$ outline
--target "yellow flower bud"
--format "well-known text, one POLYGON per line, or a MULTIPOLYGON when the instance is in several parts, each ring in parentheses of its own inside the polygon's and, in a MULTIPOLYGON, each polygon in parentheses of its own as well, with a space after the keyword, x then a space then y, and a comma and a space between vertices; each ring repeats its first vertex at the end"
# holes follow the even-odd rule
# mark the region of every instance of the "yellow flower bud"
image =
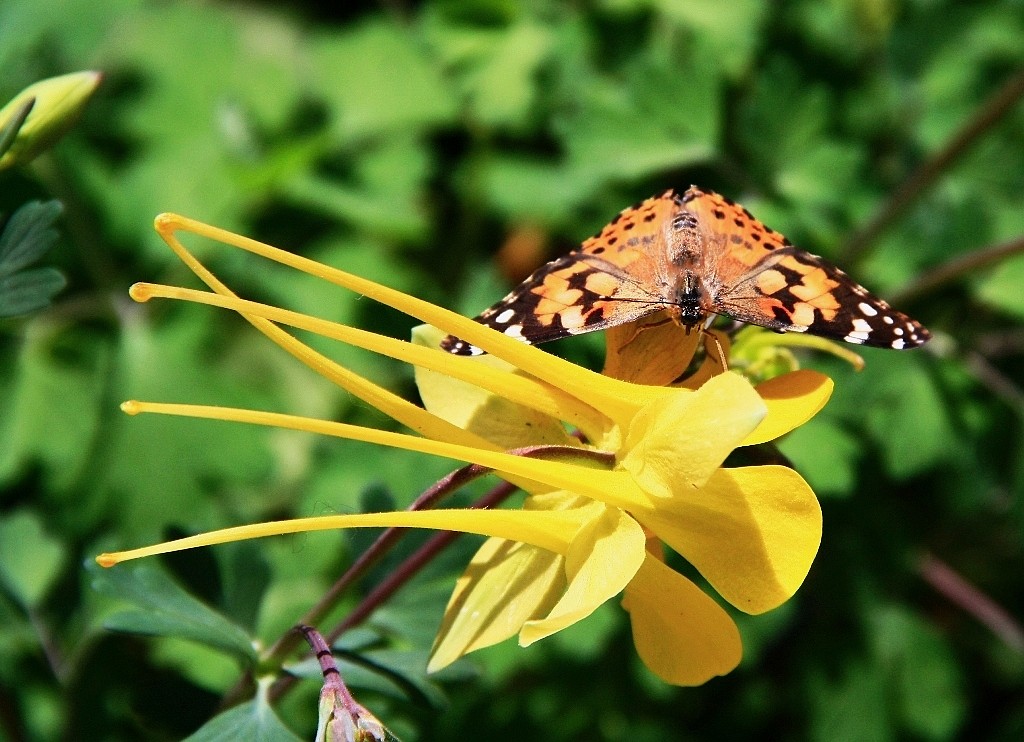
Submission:
POLYGON ((0 112, 0 131, 4 130, 16 117, 29 100, 34 100, 34 104, 11 145, 0 157, 0 170, 16 164, 25 164, 54 143, 71 128, 87 101, 102 79, 101 72, 86 71, 67 74, 40 81, 29 86, 8 103, 0 112))

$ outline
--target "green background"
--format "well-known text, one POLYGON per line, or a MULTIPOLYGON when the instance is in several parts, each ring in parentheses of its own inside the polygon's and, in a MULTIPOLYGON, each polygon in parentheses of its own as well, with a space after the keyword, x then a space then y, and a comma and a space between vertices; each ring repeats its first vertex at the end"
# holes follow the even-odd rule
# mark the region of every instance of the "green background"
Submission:
MULTIPOLYGON (((475 545, 463 539, 344 642, 354 663, 342 667, 359 699, 405 739, 574 739, 1015 740, 1024 736, 1024 446, 1024 257, 959 270, 941 284, 907 291, 933 269, 1024 235, 1023 2, 912 0, 461 2, 300 3, 7 0, 0 5, 0 105, 37 79, 86 68, 106 76, 75 130, 32 164, 0 172, 0 214, 34 199, 62 201, 59 242, 39 263, 61 269, 69 283, 45 310, 0 321, 0 739, 180 739, 201 728, 256 653, 286 631, 367 544, 372 534, 316 534, 206 550, 103 573, 86 565, 100 551, 256 520, 404 506, 452 463, 312 436, 217 423, 121 415, 116 405, 127 398, 235 405, 388 426, 388 421, 304 369, 228 312, 167 302, 133 304, 126 289, 140 279, 199 287, 150 229, 156 213, 171 210, 275 244, 473 315, 543 260, 570 249, 626 206, 664 189, 696 183, 736 199, 803 248, 826 256, 927 325, 937 337, 922 351, 866 351, 863 373, 819 356, 803 358, 836 378, 836 394, 824 412, 780 446, 821 497, 825 519, 822 548, 805 585, 789 604, 763 617, 739 617, 746 653, 740 669, 697 690, 666 687, 643 669, 632 648, 623 611, 612 604, 572 629, 523 651, 509 641, 428 679, 422 667, 453 580, 475 545), (905 205, 881 229, 856 237, 893 203, 905 205)), ((403 338, 414 323, 398 313, 212 245, 196 243, 197 251, 247 296, 403 338)), ((205 728, 196 739, 292 738, 257 704, 205 728)), ((415 399, 410 369, 348 348, 316 342, 341 363, 415 399)), ((308 740, 315 726, 316 683, 306 681, 277 708, 284 725, 308 740)), ((599 364, 601 338, 570 343, 574 359, 599 364)), ((365 593, 398 560, 397 555, 358 587, 365 593)))

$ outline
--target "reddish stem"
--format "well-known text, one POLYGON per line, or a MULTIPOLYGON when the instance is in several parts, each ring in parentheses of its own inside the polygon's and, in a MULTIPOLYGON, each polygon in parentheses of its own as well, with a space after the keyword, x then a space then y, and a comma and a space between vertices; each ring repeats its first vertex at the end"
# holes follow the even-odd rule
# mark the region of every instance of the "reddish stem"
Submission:
POLYGON ((1024 629, 1009 613, 983 592, 956 572, 945 562, 930 554, 926 554, 922 557, 919 569, 925 581, 946 598, 960 607, 989 629, 1010 648, 1019 653, 1024 652, 1024 629))

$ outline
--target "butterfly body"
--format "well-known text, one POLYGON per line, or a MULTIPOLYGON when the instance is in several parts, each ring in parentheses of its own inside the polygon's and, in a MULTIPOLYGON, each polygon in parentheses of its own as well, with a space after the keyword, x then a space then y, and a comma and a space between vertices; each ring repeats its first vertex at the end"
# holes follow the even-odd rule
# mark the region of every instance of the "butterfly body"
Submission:
MULTIPOLYGON (((482 323, 531 344, 620 325, 663 310, 677 324, 695 329, 714 314, 784 332, 808 332, 853 343, 900 349, 919 346, 931 336, 924 327, 873 295, 825 260, 793 246, 785 237, 756 220, 746 209, 717 194, 692 187, 683 193, 671 190, 625 210, 580 248, 539 268, 518 287, 476 319, 482 323)), ((483 351, 450 336, 441 345, 455 354, 474 355, 483 351)))

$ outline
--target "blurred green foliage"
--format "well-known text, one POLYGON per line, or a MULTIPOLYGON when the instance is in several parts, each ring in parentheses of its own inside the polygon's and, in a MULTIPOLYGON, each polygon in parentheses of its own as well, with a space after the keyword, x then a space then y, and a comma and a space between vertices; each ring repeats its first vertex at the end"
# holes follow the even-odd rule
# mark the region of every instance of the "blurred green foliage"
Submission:
MULTIPOLYGON (((378 4, 163 3, 144 0, 7 0, 0 7, 0 105, 37 80, 77 69, 100 69, 106 78, 73 132, 35 160, 0 175, 0 395, 0 737, 8 739, 178 739, 309 738, 316 724, 316 683, 304 683, 271 712, 264 694, 204 726, 245 667, 314 603, 371 536, 327 533, 212 549, 108 573, 81 566, 99 551, 255 520, 405 505, 452 463, 293 433, 160 417, 125 418, 116 405, 127 398, 233 405, 388 425, 279 352, 237 318, 205 307, 131 303, 126 288, 138 279, 195 285, 149 228, 157 212, 174 211, 246 234, 472 314, 542 261, 571 248, 625 206, 665 188, 699 184, 734 197, 804 248, 832 257, 881 295, 896 295, 925 271, 1024 235, 1024 107, 1011 103, 958 146, 957 136, 1024 67, 1024 7, 1019 0, 789 0, 785 2, 668 0, 383 2, 378 4), (944 152, 949 155, 888 225, 856 250, 847 247, 915 171, 944 152)), ((474 546, 461 541, 343 643, 343 668, 361 702, 405 739, 602 739, 1015 740, 1024 735, 1024 330, 1024 257, 965 272, 901 305, 937 334, 926 351, 864 351, 868 369, 858 374, 829 358, 803 357, 836 378, 836 395, 823 413, 780 445, 823 499, 826 535, 807 583, 791 603, 766 617, 740 618, 747 658, 733 675, 697 689, 666 688, 645 673, 633 653, 622 614, 610 609, 526 651, 506 642, 430 679, 422 668, 452 580, 474 546)), ((366 301, 200 244, 196 249, 246 295, 405 338, 412 321, 366 301)), ((412 396, 411 370, 345 348, 316 344, 342 363, 412 396)), ((600 337, 564 344, 584 363, 600 358, 600 337)), ((360 589, 370 588, 402 554, 377 569, 360 589)))

